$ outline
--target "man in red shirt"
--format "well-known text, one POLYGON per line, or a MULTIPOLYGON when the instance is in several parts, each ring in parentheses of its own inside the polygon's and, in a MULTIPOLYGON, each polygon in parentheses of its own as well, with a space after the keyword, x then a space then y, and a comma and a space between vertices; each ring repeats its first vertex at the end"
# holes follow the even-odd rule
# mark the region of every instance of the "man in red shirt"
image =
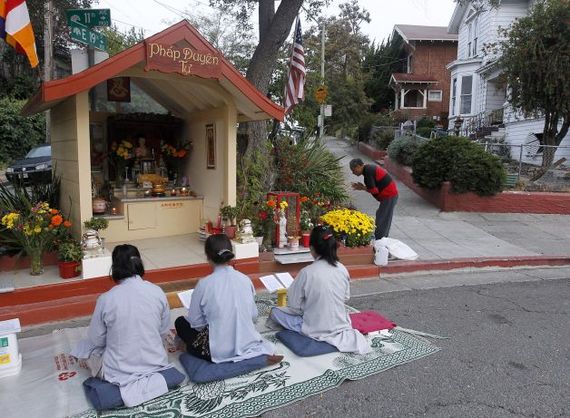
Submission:
POLYGON ((356 182, 351 184, 354 190, 364 190, 370 193, 380 204, 376 212, 376 220, 375 239, 380 239, 388 236, 392 221, 393 214, 398 198, 398 192, 396 184, 392 179, 388 172, 376 164, 364 164, 361 158, 351 159, 349 165, 352 173, 357 176, 364 175, 364 183, 356 182))

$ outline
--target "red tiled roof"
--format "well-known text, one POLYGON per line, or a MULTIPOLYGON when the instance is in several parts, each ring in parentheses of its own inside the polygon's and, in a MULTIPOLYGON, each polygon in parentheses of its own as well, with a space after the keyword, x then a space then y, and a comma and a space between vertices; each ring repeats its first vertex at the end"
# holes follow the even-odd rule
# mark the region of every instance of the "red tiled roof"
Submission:
POLYGON ((428 75, 424 75, 409 73, 393 73, 392 76, 395 82, 400 83, 435 83, 439 81, 433 77, 428 75))
POLYGON ((448 33, 448 27, 432 26, 407 25, 398 24, 394 26, 394 31, 398 32, 403 37, 406 42, 413 41, 457 41, 458 37, 458 34, 448 33))

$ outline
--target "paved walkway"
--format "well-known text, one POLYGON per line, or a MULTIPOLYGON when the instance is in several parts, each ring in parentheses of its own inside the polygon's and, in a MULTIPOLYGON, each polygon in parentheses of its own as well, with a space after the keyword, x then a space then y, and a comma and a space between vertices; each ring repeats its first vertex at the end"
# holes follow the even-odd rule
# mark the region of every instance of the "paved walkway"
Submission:
MULTIPOLYGON (((417 252, 422 260, 435 260, 459 258, 525 256, 548 255, 567 256, 570 252, 570 216, 564 215, 475 213, 463 212, 443 212, 425 201, 404 185, 398 182, 400 194, 390 236, 406 243, 417 252)), ((328 137, 326 144, 335 155, 341 157, 345 179, 352 202, 356 208, 373 216, 378 206, 377 202, 366 192, 354 191, 348 187, 353 181, 362 181, 362 177, 357 177, 352 174, 348 166, 350 159, 359 157, 366 163, 373 162, 370 158, 360 152, 347 141, 328 137)))

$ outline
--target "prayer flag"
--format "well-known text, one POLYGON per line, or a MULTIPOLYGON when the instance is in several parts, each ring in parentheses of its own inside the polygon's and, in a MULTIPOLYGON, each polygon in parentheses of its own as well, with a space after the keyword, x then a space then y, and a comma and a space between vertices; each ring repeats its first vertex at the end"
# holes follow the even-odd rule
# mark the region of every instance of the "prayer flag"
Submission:
POLYGON ((0 0, 0 37, 17 51, 26 55, 32 68, 36 67, 39 63, 36 49, 34 32, 30 20, 27 6, 25 0, 0 0))
POLYGON ((292 55, 289 68, 289 73, 285 90, 285 94, 284 105, 286 114, 290 112, 294 107, 304 99, 304 87, 306 71, 305 67, 304 52, 302 41, 302 37, 300 20, 298 17, 295 29, 292 55))

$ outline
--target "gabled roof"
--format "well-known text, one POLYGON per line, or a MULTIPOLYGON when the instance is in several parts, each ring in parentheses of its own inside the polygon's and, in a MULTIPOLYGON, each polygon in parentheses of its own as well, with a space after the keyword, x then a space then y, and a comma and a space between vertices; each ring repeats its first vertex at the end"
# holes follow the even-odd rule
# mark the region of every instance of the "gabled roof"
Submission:
POLYGON ((439 81, 432 76, 409 73, 393 73, 390 80, 390 84, 394 83, 399 84, 408 83, 412 84, 417 83, 415 84, 428 83, 436 83, 439 81))
POLYGON ((402 24, 398 24, 394 26, 394 31, 400 35, 406 43, 410 43, 410 41, 448 41, 457 42, 457 34, 448 33, 446 27, 436 26, 405 25, 402 24))
POLYGON ((458 2, 456 5, 448 26, 447 31, 451 34, 458 34, 460 25, 464 15, 467 10, 469 6, 468 2, 458 2))
POLYGON ((27 102, 22 112, 25 116, 43 111, 72 96, 88 90, 113 77, 127 76, 154 99, 175 114, 181 114, 213 109, 223 106, 231 95, 238 112, 238 121, 271 119, 283 120, 284 109, 269 99, 247 80, 224 57, 220 58, 220 75, 218 79, 204 79, 194 75, 186 76, 172 73, 166 74, 155 71, 145 71, 146 49, 145 42, 151 42, 172 45, 192 46, 198 50, 205 51, 220 55, 218 50, 211 45, 191 24, 184 20, 156 34, 108 59, 81 72, 68 77, 43 83, 37 93, 27 102))

